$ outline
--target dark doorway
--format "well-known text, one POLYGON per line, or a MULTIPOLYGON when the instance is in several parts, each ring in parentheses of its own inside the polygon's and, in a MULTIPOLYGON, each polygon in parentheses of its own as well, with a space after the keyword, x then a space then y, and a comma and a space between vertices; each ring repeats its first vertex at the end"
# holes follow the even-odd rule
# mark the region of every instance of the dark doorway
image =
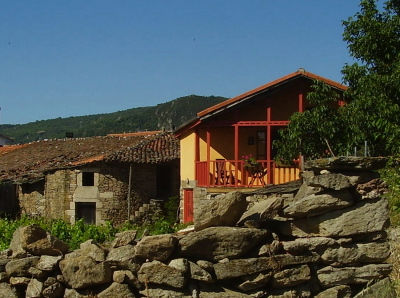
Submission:
POLYGON ((171 166, 167 165, 158 165, 157 168, 157 198, 161 199, 165 199, 171 197, 172 195, 171 191, 172 187, 172 170, 171 166))
POLYGON ((90 224, 95 225, 96 223, 96 203, 83 202, 79 202, 78 204, 77 202, 75 206, 76 210, 76 220, 84 219, 83 220, 85 224, 90 224))

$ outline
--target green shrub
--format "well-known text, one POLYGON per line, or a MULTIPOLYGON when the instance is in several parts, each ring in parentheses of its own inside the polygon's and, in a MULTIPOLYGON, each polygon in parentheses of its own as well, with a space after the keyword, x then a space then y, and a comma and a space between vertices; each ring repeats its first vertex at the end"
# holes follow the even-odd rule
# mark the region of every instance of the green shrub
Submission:
POLYGON ((153 224, 138 226, 127 222, 118 227, 114 227, 111 222, 107 222, 103 225, 98 226, 85 224, 82 219, 72 225, 63 220, 49 220, 45 218, 37 217, 22 216, 21 218, 14 220, 7 218, 0 218, 0 242, 0 251, 8 248, 12 239, 13 234, 18 227, 25 226, 32 224, 38 224, 52 235, 57 238, 68 244, 72 250, 79 248, 80 244, 90 239, 94 240, 98 243, 104 243, 112 241, 115 237, 116 233, 128 230, 138 230, 138 237, 142 236, 145 230, 147 230, 149 235, 153 235, 173 233, 183 228, 188 225, 179 225, 164 218, 157 219, 153 224))
POLYGON ((380 170, 381 177, 386 183, 388 187, 388 192, 385 196, 388 198, 390 210, 390 214, 391 224, 396 226, 400 226, 400 158, 391 158, 384 169, 380 170))

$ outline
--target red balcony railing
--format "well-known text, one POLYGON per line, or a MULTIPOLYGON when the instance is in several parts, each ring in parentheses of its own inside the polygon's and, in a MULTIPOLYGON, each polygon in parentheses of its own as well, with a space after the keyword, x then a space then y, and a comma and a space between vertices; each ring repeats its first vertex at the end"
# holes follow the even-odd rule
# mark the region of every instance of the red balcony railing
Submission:
POLYGON ((259 160, 257 166, 251 167, 245 167, 243 160, 238 161, 232 160, 219 159, 217 160, 196 162, 196 178, 198 186, 211 187, 225 186, 228 187, 264 187, 269 180, 274 184, 279 184, 298 179, 299 177, 299 171, 298 167, 277 167, 273 161, 259 160), (268 173, 268 168, 270 169, 271 173, 268 173), (268 167, 268 163, 270 163, 270 167, 268 167), (268 175, 272 175, 269 178, 268 175))

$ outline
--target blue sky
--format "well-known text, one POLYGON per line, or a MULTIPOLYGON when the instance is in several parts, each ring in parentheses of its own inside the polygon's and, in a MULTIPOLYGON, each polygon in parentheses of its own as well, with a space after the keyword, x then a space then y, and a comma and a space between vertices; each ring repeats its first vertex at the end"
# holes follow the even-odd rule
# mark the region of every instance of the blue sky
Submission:
POLYGON ((54 118, 108 113, 137 107, 152 106, 191 94, 233 97, 295 71, 301 67, 311 72, 340 82, 342 77, 340 71, 345 63, 352 63, 342 38, 343 28, 341 22, 359 11, 359 1, 353 0, 196 0, 112 0, 53 0, 1 1, 0 18, 0 124, 20 124, 54 118))

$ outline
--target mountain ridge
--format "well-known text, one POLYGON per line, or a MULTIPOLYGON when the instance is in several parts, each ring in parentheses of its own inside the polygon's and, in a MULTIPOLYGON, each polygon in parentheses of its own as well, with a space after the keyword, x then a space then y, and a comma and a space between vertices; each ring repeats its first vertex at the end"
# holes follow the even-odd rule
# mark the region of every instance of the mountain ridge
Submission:
POLYGON ((4 124, 0 125, 0 133, 14 139, 15 143, 26 143, 42 139, 65 138, 66 136, 81 137, 85 137, 100 136, 115 133, 126 133, 130 132, 160 130, 165 129, 169 130, 178 127, 194 118, 198 112, 228 99, 220 96, 210 96, 188 95, 189 96, 180 97, 170 101, 153 106, 133 108, 121 111, 100 114, 81 116, 73 116, 65 118, 60 117, 46 120, 40 120, 24 124, 4 124))

